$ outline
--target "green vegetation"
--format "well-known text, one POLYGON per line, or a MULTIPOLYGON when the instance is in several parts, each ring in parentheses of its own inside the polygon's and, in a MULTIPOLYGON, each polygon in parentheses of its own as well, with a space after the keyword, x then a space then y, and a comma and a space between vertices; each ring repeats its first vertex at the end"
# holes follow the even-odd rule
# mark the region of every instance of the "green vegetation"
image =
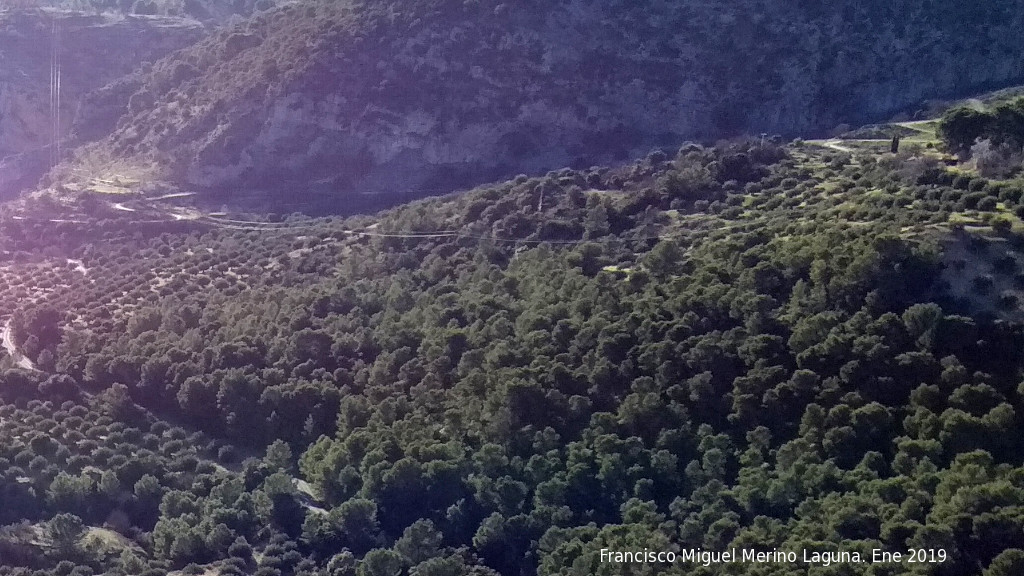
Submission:
POLYGON ((1020 171, 1024 158, 1024 97, 999 103, 988 109, 981 110, 966 106, 952 108, 943 115, 938 127, 938 133, 949 149, 965 157, 973 157, 976 165, 981 173, 987 176, 1004 177, 1013 175, 1020 171))
MULTIPOLYGON (((1024 408, 1024 334, 1019 323, 1019 263, 1024 245, 1012 213, 1022 205, 1022 187, 949 171, 930 155, 846 153, 811 146, 744 143, 712 148, 690 145, 616 169, 563 170, 403 206, 371 218, 208 218, 156 227, 132 212, 101 221, 81 214, 24 213, 1 221, 3 309, 16 344, 42 371, 11 368, 0 375, 1 574, 256 574, 260 576, 491 574, 621 574, 628 568, 598 561, 600 549, 758 548, 801 551, 942 548, 949 554, 945 564, 732 565, 729 573, 750 575, 1011 574, 1020 568, 1024 507, 1021 414, 1024 408)), ((720 574, 721 568, 678 563, 629 573, 720 574)))

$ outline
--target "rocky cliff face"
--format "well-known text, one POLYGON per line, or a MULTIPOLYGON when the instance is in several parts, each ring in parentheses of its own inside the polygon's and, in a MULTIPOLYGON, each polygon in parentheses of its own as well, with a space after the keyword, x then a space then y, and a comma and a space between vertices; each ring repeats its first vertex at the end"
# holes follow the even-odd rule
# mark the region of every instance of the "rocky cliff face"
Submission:
MULTIPOLYGON (((220 195, 264 196, 272 204, 287 198, 305 201, 321 192, 344 209, 355 195, 402 196, 433 193, 518 173, 614 161, 691 139, 764 132, 793 135, 873 120, 929 98, 952 96, 1024 79, 1023 6, 1004 0, 979 5, 921 0, 895 4, 878 0, 801 3, 779 0, 679 2, 672 0, 581 0, 501 2, 486 0, 428 0, 394 2, 299 3, 261 16, 178 54, 94 102, 97 111, 81 130, 110 135, 79 152, 91 166, 111 166, 134 158, 152 168, 151 176, 220 195)), ((68 165, 58 177, 73 178, 75 165, 68 165)))
POLYGON ((53 141, 52 115, 50 110, 52 51, 54 42, 60 40, 60 111, 61 115, 60 136, 66 140, 79 105, 87 94, 136 69, 144 62, 156 60, 199 39, 203 29, 196 21, 158 17, 94 15, 52 10, 35 11, 11 11, 0 13, 0 190, 0 195, 9 196, 11 190, 39 178, 48 161, 49 147, 53 141), (54 33, 54 21, 58 24, 59 34, 54 33))

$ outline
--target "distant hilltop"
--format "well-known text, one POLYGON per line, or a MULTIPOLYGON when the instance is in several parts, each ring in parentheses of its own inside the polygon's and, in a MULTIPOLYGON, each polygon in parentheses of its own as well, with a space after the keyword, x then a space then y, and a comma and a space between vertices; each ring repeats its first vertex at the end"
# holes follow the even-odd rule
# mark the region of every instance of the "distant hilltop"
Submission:
POLYGON ((687 139, 714 139, 748 133, 793 135, 826 131, 842 123, 858 124, 880 119, 930 98, 953 97, 1023 79, 1024 7, 1015 2, 868 2, 796 3, 773 0, 764 3, 586 0, 501 2, 490 0, 431 0, 380 2, 298 2, 257 14, 117 81, 88 99, 74 128, 78 150, 42 184, 51 187, 83 177, 108 177, 123 169, 222 201, 271 206, 311 205, 340 212, 369 197, 381 203, 452 190, 521 173, 534 174, 567 166, 582 167, 636 157, 656 148, 676 148, 687 139))

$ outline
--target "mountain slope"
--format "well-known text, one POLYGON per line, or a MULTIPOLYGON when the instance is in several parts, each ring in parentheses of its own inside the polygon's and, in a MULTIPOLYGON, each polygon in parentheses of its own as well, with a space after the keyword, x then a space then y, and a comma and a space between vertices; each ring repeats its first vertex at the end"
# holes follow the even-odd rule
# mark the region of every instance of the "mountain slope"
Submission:
POLYGON ((964 4, 835 2, 819 6, 777 1, 679 3, 664 0, 521 2, 426 0, 415 2, 306 2, 259 15, 244 25, 221 33, 133 78, 130 88, 108 93, 83 128, 83 142, 91 140, 53 181, 70 181, 73 168, 107 177, 125 163, 178 185, 239 200, 302 204, 325 198, 329 208, 350 207, 355 195, 399 196, 437 192, 521 172, 534 173, 569 165, 584 166, 629 157, 695 137, 710 138, 745 132, 798 133, 886 115, 928 98, 961 93, 1024 78, 1024 39, 1014 32, 1024 23, 1024 9, 1012 2, 987 3, 984 8, 964 4))
POLYGON ((0 196, 9 198, 23 187, 34 184, 46 170, 50 146, 53 142, 53 118, 50 107, 53 46, 59 37, 61 82, 60 114, 62 118, 59 137, 64 138, 69 134, 73 116, 86 95, 119 77, 134 71, 144 62, 156 60, 199 39, 204 30, 196 21, 177 18, 89 14, 51 10, 41 11, 8 11, 0 13, 0 44, 3 48, 3 57, 0 61, 0 196))
POLYGON ((813 143, 782 146, 760 140, 706 148, 692 144, 618 168, 567 170, 494 184, 361 217, 260 219, 212 214, 158 225, 142 210, 99 221, 82 214, 23 213, 0 220, 0 319, 40 372, 2 371, 0 384, 0 485, 5 495, 0 534, 1 575, 67 576, 70 562, 96 574, 421 575, 720 575, 724 567, 694 561, 621 563, 600 551, 775 550, 796 554, 796 561, 736 562, 725 571, 741 576, 925 574, 987 576, 1019 574, 1024 513, 1024 385, 1024 274, 1024 182, 990 180, 943 166, 933 143, 907 138, 899 155, 888 154, 888 140, 848 140, 849 154, 813 143), (68 514, 132 538, 119 557, 80 545, 49 546, 68 514), (932 550, 915 565, 869 561, 871 550, 895 551, 932 550), (841 551, 862 554, 861 559, 804 561, 807 554, 841 551), (239 455, 267 453, 238 464, 239 455))

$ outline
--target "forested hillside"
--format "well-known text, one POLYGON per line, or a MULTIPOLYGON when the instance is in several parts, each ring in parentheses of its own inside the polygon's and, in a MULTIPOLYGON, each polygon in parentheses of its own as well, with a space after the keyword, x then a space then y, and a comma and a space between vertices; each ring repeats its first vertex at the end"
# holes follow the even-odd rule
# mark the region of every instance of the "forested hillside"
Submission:
POLYGON ((946 168, 933 146, 908 142, 898 155, 866 147, 852 153, 809 143, 780 144, 759 139, 709 148, 691 144, 618 168, 568 169, 411 204, 368 218, 207 217, 155 225, 139 212, 113 211, 103 219, 42 206, 2 218, 4 343, 13 354, 0 380, 0 466, 2 575, 205 574, 279 576, 518 574, 968 575, 1009 576, 1024 571, 1024 470, 1022 438, 1024 339, 1020 323, 1023 182, 984 179, 964 167, 946 168), (925 549, 945 551, 943 563, 618 564, 601 561, 600 550, 724 550, 730 547, 820 552, 925 549))
POLYGON ((536 175, 566 166, 581 168, 638 158, 655 146, 677 146, 682 140, 762 133, 791 135, 828 132, 840 124, 859 124, 914 110, 923 100, 963 95, 1024 79, 1021 61, 1023 13, 1018 3, 851 2, 807 3, 718 0, 707 2, 570 0, 517 2, 444 0, 342 2, 309 0, 262 12, 95 94, 78 116, 76 150, 42 187, 70 186, 90 177, 109 179, 126 172, 212 196, 235 206, 273 207, 285 202, 311 213, 349 212, 355 204, 393 205, 408 198, 451 191, 521 174, 536 175))

